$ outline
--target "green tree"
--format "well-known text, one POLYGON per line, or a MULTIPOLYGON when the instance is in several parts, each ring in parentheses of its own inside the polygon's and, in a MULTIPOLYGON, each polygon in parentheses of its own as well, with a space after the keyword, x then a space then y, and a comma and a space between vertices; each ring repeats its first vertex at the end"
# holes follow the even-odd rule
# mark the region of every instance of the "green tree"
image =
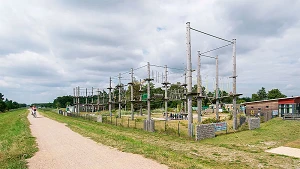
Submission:
POLYGON ((0 94, 0 112, 4 112, 6 109, 6 105, 4 101, 3 102, 4 98, 4 96, 1 92, 0 94))
POLYGON ((287 96, 283 94, 282 94, 280 90, 278 89, 273 89, 267 92, 269 93, 267 95, 268 99, 284 98, 287 96))
POLYGON ((264 87, 262 87, 257 93, 257 94, 259 98, 259 100, 266 100, 267 98, 267 94, 264 87))
POLYGON ((6 107, 6 108, 8 111, 14 108, 13 105, 13 101, 12 100, 8 100, 7 97, 5 101, 6 107))
POLYGON ((252 94, 252 98, 251 99, 252 101, 256 101, 260 100, 259 96, 256 94, 252 94))
POLYGON ((61 108, 61 103, 60 102, 56 102, 56 104, 55 104, 58 109, 61 108))
MULTIPOLYGON (((53 101, 54 106, 55 104, 57 108, 57 104, 58 102, 60 106, 58 107, 64 107, 64 109, 67 105, 67 103, 73 103, 73 97, 69 95, 70 96, 66 96, 58 97, 53 101)), ((81 102, 82 104, 82 99, 81 102)))

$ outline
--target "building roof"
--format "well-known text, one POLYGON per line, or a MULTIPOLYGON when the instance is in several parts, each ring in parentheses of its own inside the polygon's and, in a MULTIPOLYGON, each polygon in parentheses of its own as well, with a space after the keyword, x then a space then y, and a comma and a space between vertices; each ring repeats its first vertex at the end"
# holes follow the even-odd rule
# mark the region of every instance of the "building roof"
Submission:
POLYGON ((250 104, 258 103, 267 102, 275 101, 289 99, 293 99, 300 98, 300 96, 294 96, 296 97, 292 97, 280 98, 275 99, 263 100, 258 101, 248 102, 242 103, 243 105, 250 104))

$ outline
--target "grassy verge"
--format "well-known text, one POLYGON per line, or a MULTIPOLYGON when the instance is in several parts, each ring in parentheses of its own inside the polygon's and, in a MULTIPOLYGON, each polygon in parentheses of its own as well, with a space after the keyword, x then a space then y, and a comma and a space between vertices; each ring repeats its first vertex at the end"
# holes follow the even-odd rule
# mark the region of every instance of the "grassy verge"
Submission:
POLYGON ((151 158, 172 168, 263 168, 294 168, 299 167, 300 159, 266 153, 264 150, 282 145, 299 139, 300 134, 300 130, 289 130, 292 128, 296 129, 300 127, 300 123, 296 121, 284 121, 280 119, 275 119, 263 124, 260 129, 249 131, 234 133, 226 135, 222 135, 212 139, 209 139, 198 142, 180 137, 167 135, 160 133, 149 133, 141 130, 93 122, 82 119, 62 116, 45 110, 42 114, 48 117, 67 124, 72 130, 103 144, 114 147, 122 151, 140 154, 148 158, 151 158))
POLYGON ((31 136, 29 125, 30 125, 27 116, 28 110, 24 109, 15 110, 0 114, 0 168, 26 168, 26 159, 32 157, 35 152, 37 151, 37 147, 35 142, 35 138, 31 136))

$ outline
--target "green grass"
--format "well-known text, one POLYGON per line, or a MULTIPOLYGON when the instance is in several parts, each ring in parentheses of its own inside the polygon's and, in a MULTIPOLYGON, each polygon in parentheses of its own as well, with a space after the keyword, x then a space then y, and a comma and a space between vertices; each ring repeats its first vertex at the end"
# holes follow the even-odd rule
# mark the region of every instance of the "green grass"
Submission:
POLYGON ((74 118, 62 116, 52 112, 46 111, 43 114, 48 117, 67 124, 72 130, 90 138, 102 144, 117 148, 121 151, 139 154, 155 160, 172 168, 258 168, 262 167, 269 168, 295 168, 300 164, 300 159, 277 155, 272 155, 263 151, 269 148, 280 146, 299 139, 300 133, 299 129, 300 125, 299 121, 284 121, 280 119, 275 119, 261 125, 260 129, 222 135, 212 139, 208 139, 197 142, 191 139, 157 132, 153 133, 146 132, 140 129, 136 129, 89 121, 79 118, 74 118), (296 130, 291 131, 292 127, 296 130))
POLYGON ((34 153, 38 150, 35 142, 35 138, 31 135, 29 127, 29 122, 27 118, 28 110, 24 109, 18 109, 20 110, 15 110, 0 114, 0 168, 6 168, 4 169, 13 168, 17 168, 19 169, 26 168, 26 159, 32 157, 34 153))

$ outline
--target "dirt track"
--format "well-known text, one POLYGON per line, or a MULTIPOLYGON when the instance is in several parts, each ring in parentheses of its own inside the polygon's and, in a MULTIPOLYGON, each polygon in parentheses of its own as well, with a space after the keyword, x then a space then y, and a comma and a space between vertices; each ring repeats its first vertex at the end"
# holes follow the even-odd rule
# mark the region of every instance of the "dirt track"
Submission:
POLYGON ((51 169, 61 169, 65 168, 80 169, 88 169, 103 168, 107 169, 111 168, 134 169, 143 169, 141 168, 149 169, 154 168, 152 169, 169 168, 166 166, 158 163, 154 161, 135 154, 121 152, 93 141, 74 132, 63 124, 44 117, 38 114, 38 118, 33 118, 29 113, 28 118, 31 124, 32 135, 37 138, 37 140, 39 151, 35 155, 35 156, 28 160, 29 169, 40 169, 44 168, 51 169))

